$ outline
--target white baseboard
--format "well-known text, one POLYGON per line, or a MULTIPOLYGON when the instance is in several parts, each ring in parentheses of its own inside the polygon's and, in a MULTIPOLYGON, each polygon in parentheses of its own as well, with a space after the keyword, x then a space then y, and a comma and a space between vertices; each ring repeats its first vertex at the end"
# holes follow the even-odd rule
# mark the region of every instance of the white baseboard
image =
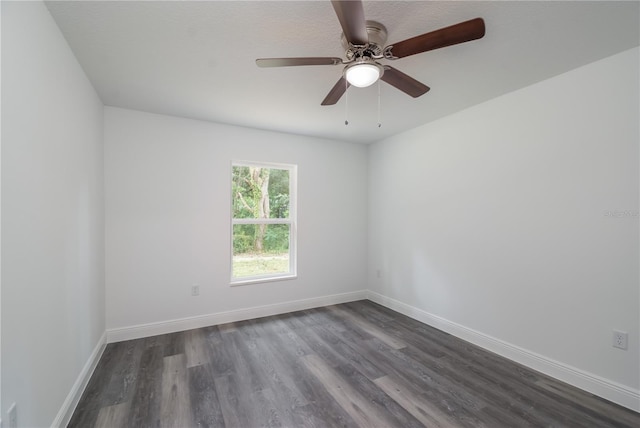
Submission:
POLYGON ((367 291, 358 291, 300 300, 222 312, 200 316, 165 321, 107 330, 107 342, 110 343, 153 336, 198 328, 274 315, 331 305, 366 299, 367 291))
POLYGON ((396 300, 368 290, 366 295, 369 300, 474 344, 516 362, 620 405, 640 413, 640 390, 636 390, 535 353, 456 323, 396 300))
POLYGON ((66 427, 69 423, 74 411, 98 363, 103 353, 106 346, 107 333, 104 332, 76 380, 54 420, 51 427, 66 427))

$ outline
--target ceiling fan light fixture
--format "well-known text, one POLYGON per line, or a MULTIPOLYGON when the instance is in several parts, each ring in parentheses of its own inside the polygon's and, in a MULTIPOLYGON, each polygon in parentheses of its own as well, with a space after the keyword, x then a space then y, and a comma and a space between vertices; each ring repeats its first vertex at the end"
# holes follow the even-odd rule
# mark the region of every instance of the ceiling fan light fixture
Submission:
POLYGON ((378 80, 382 75, 384 71, 383 67, 370 59, 364 59, 349 65, 345 67, 344 74, 345 78, 351 85, 362 88, 370 86, 378 80))

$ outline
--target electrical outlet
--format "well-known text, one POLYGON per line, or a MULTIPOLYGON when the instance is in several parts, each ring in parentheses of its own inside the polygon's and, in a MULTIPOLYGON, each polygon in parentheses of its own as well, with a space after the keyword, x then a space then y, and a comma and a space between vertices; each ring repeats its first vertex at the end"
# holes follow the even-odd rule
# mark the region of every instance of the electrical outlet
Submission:
POLYGON ((198 296, 199 294, 199 285, 195 284, 191 286, 191 295, 194 296, 198 296))
POLYGON ((15 402, 14 402, 9 408, 7 412, 8 418, 7 428, 17 428, 17 406, 15 402))
POLYGON ((613 347, 618 348, 625 350, 627 350, 628 344, 628 334, 629 333, 620 331, 614 330, 613 331, 613 347))

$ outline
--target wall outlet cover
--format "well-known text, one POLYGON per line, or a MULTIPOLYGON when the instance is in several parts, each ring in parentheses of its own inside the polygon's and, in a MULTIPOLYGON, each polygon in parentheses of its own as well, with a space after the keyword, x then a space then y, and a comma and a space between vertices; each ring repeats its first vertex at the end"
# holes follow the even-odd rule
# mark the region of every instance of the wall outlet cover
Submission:
POLYGON ((613 347, 621 349, 626 350, 628 346, 628 334, 629 333, 615 330, 613 332, 613 347))

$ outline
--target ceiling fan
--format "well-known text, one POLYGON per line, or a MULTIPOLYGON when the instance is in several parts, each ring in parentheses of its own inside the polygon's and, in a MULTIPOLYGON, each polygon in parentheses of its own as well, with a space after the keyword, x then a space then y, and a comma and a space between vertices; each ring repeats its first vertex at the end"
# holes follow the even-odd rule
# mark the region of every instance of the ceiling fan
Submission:
POLYGON ((326 96, 320 105, 335 105, 346 91, 348 86, 368 87, 379 79, 415 98, 429 91, 429 87, 398 70, 390 66, 378 63, 380 59, 393 60, 428 51, 482 38, 485 34, 485 26, 482 18, 477 18, 417 36, 385 47, 387 32, 383 25, 374 21, 365 21, 362 0, 350 0, 346 1, 332 0, 333 7, 343 30, 342 43, 346 50, 345 59, 334 57, 263 58, 255 60, 259 67, 275 67, 321 65, 345 65, 342 76, 326 96))

